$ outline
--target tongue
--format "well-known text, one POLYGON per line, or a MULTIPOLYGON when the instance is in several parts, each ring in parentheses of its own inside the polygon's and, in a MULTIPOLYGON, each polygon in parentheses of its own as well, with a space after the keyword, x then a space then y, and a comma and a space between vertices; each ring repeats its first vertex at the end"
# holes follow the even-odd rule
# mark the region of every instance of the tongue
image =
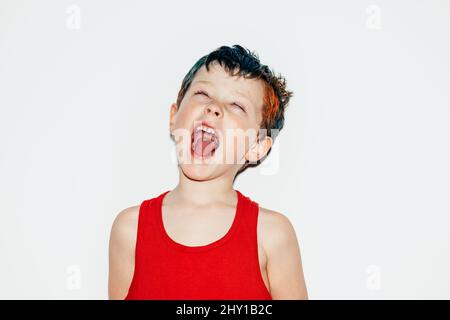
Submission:
POLYGON ((205 158, 212 156, 212 152, 214 151, 215 147, 215 145, 213 141, 203 141, 202 139, 198 139, 197 143, 194 146, 194 152, 197 156, 205 158))

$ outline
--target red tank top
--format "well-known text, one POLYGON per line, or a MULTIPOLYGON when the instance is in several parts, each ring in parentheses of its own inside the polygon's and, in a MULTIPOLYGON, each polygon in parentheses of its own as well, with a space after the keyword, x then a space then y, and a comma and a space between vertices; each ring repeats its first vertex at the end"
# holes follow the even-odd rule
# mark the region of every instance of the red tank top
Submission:
POLYGON ((134 275, 127 295, 124 299, 179 300, 272 300, 271 296, 263 281, 259 265, 257 241, 257 221, 259 209, 259 205, 235 189, 238 199, 233 223, 227 233, 219 239, 206 245, 198 246, 187 246, 174 241, 169 236, 164 228, 161 209, 164 196, 170 191, 166 191, 154 198, 143 201, 140 207, 138 220, 134 275))

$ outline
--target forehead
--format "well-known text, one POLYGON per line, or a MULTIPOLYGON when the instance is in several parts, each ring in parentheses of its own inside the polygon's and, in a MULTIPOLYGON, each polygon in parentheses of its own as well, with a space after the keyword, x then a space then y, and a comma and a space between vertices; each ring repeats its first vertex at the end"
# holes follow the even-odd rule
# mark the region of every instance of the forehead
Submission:
POLYGON ((262 108, 264 93, 264 86, 262 80, 256 79, 246 79, 241 76, 232 76, 222 67, 215 61, 209 65, 209 73, 204 64, 197 72, 192 82, 191 86, 198 84, 207 84, 224 90, 228 90, 230 94, 245 98, 258 110, 262 108))

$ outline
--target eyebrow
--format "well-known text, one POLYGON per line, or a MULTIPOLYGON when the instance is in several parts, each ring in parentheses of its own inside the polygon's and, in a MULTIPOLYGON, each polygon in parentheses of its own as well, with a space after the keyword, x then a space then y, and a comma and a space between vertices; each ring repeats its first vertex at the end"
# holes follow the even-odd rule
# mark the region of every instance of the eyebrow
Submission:
MULTIPOLYGON (((235 93, 239 96, 245 99, 254 107, 254 105, 252 101, 251 101, 249 97, 240 91, 236 91, 235 93)), ((211 85, 213 85, 213 83, 207 80, 198 80, 192 83, 192 85, 194 85, 198 83, 203 83, 211 85)))

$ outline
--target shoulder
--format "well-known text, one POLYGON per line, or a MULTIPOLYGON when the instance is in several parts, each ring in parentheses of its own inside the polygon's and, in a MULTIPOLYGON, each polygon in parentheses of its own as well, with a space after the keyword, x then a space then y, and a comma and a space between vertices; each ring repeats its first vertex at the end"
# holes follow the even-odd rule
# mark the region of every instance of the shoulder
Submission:
POLYGON ((109 245, 109 271, 108 290, 110 299, 123 299, 127 294, 134 272, 134 262, 136 239, 139 211, 140 206, 133 206, 124 209, 117 214, 113 222, 111 229, 109 245))
POLYGON ((308 299, 308 295, 304 277, 299 245, 295 230, 290 220, 285 214, 264 208, 260 208, 260 222, 261 240, 264 244, 264 249, 267 254, 267 270, 271 291, 270 290, 273 300, 285 299, 308 299))
POLYGON ((134 247, 137 229, 140 204, 135 206, 127 207, 119 212, 116 216, 113 222, 111 229, 111 242, 113 245, 117 245, 121 247, 125 246, 129 246, 134 247))
POLYGON ((116 216, 113 223, 113 227, 111 228, 118 230, 122 230, 130 228, 137 224, 138 220, 139 211, 140 205, 138 205, 134 206, 128 207, 120 211, 116 216))
POLYGON ((285 247, 290 244, 297 244, 297 238, 295 230, 289 218, 285 214, 259 206, 258 231, 263 247, 268 254, 272 251, 277 250, 281 247, 285 247))

